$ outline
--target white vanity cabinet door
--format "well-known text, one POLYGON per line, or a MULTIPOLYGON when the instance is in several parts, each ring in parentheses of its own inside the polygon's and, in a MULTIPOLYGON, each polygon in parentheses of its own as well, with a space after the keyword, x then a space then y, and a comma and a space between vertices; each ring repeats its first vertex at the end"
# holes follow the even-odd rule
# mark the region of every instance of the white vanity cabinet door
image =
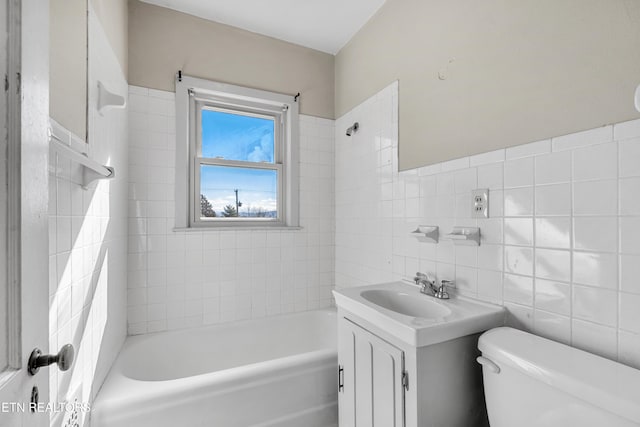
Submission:
POLYGON ((339 413, 340 427, 404 427, 404 387, 403 383, 404 363, 404 352, 345 318, 339 318, 339 343, 338 356, 341 373, 339 396, 339 413))

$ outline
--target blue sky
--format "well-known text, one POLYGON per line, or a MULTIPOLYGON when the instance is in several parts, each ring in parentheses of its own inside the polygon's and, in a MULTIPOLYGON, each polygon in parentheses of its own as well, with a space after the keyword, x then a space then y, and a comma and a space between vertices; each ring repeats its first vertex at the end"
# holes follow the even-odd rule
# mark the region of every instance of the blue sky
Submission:
POLYGON ((209 110, 202 110, 202 157, 223 157, 228 160, 235 160, 259 162, 264 161, 274 163, 274 120, 233 114, 209 110))
MULTIPOLYGON (((202 157, 221 157, 230 160, 274 163, 274 120, 225 113, 216 111, 202 110, 202 157)), ((240 210, 245 211, 249 208, 261 208, 267 211, 276 210, 277 203, 276 198, 277 183, 276 172, 272 170, 261 170, 242 168, 211 166, 201 166, 201 192, 210 202, 216 212, 220 212, 228 204, 235 206, 235 189, 239 189, 239 198, 243 205, 240 210)))

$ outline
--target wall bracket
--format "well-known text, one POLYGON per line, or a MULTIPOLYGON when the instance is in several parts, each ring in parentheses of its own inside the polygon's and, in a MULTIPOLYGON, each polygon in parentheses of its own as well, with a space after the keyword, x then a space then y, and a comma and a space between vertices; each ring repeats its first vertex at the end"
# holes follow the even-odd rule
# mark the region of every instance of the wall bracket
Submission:
POLYGON ((447 234, 447 238, 453 241, 454 244, 459 245, 465 245, 480 246, 480 228, 476 227, 454 227, 451 233, 447 234))
POLYGON ((416 230, 411 233, 411 235, 417 238, 419 242, 438 243, 439 239, 439 226, 425 226, 419 225, 416 230))

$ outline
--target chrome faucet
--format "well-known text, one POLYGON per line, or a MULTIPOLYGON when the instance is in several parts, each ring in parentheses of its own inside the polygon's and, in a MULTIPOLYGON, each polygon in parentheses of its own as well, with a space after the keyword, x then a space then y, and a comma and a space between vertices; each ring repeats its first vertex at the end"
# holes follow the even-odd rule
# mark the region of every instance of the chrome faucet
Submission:
POLYGON ((441 280, 441 284, 437 291, 434 295, 435 298, 442 299, 449 299, 450 295, 447 293, 446 288, 447 286, 452 287, 454 287, 454 281, 444 280, 445 279, 441 280))
POLYGON ((426 295, 434 296, 438 292, 438 288, 436 284, 436 280, 430 275, 419 272, 417 272, 414 278, 415 283, 420 286, 420 292, 426 295))
POLYGON ((415 283, 420 286, 420 292, 426 295, 432 296, 438 299, 449 299, 450 297, 449 293, 446 290, 447 287, 454 287, 454 282, 449 280, 441 280, 439 287, 436 283, 436 280, 430 274, 426 274, 419 272, 417 272, 414 278, 415 283))

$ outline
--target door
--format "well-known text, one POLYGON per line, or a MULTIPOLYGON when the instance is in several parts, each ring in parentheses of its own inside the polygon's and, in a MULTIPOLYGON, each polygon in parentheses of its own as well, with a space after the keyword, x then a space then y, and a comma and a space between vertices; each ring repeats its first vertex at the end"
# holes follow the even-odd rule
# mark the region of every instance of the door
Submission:
POLYGON ((339 409, 340 427, 404 427, 404 352, 345 318, 339 318, 339 332, 338 354, 340 372, 339 409))
POLYGON ((48 381, 47 368, 34 375, 27 373, 27 362, 32 350, 37 347, 46 353, 48 349, 48 138, 48 25, 48 1, 36 0, 0 0, 0 69, 4 77, 6 90, 1 92, 0 99, 0 304, 0 408, 0 426, 23 427, 43 427, 49 424, 49 414, 45 410, 31 412, 29 405, 33 388, 37 386, 39 402, 48 403, 48 381))

